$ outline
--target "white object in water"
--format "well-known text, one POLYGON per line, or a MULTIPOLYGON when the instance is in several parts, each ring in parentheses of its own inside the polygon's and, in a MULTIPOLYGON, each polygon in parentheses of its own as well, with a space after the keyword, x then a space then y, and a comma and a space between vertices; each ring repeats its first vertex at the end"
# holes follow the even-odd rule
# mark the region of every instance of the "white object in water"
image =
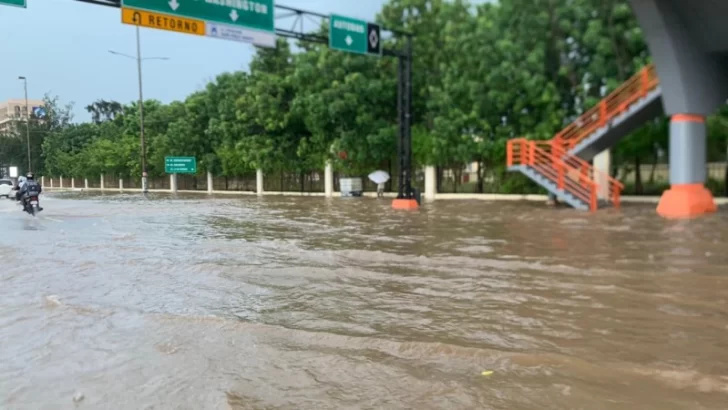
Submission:
POLYGON ((383 184, 387 182, 390 178, 390 175, 385 171, 381 170, 377 170, 369 174, 368 177, 373 183, 378 184, 383 184))
POLYGON ((362 186, 362 182, 361 178, 340 178, 340 189, 342 197, 351 196, 360 196, 363 190, 362 186))

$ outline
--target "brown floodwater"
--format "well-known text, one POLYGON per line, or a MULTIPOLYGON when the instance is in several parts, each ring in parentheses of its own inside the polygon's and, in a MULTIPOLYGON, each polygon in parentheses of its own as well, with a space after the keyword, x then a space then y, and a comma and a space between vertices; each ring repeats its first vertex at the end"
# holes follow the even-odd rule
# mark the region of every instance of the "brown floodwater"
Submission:
POLYGON ((652 206, 626 206, 620 211, 602 211, 594 215, 535 203, 437 202, 414 212, 391 211, 389 200, 264 197, 152 196, 147 200, 136 194, 88 195, 50 194, 42 201, 46 209, 36 220, 22 214, 13 202, 0 200, 0 409, 719 409, 728 409, 728 215, 726 211, 693 221, 667 221, 657 217, 652 206))

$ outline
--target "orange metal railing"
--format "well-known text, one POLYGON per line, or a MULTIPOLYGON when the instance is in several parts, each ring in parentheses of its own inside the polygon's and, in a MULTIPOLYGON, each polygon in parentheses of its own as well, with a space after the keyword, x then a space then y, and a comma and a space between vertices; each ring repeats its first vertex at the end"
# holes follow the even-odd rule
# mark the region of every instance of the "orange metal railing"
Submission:
POLYGON ((597 196, 605 196, 616 207, 620 207, 620 197, 624 186, 614 178, 597 170, 586 161, 568 153, 571 149, 598 129, 607 125, 609 121, 626 111, 631 105, 643 98, 660 84, 654 65, 649 64, 602 100, 599 104, 583 114, 549 141, 531 141, 524 138, 511 139, 507 144, 507 165, 525 165, 534 169, 555 183, 558 188, 566 191, 588 204, 590 210, 595 211, 598 205, 597 196), (600 184, 607 186, 600 190, 600 184))
POLYGON ((620 182, 607 175, 601 175, 587 162, 577 157, 565 153, 562 147, 550 141, 533 141, 522 138, 507 141, 507 166, 524 165, 531 167, 556 184, 559 189, 567 191, 587 204, 592 212, 598 209, 598 200, 599 186, 596 180, 603 181, 608 185, 608 197, 615 207, 620 206, 620 197, 623 186, 620 182))
POLYGON ((555 142, 561 145, 568 151, 575 147, 578 143, 598 129, 604 126, 611 120, 622 113, 633 104, 645 96, 659 85, 659 79, 653 64, 646 66, 606 97, 598 104, 583 114, 554 137, 555 142))

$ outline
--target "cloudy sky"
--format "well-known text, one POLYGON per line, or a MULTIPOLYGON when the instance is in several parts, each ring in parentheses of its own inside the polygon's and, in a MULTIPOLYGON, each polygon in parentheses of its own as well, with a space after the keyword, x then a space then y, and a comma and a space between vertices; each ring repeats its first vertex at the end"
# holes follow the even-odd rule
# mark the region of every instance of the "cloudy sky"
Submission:
MULTIPOLYGON (((0 102, 12 98, 23 98, 23 83, 16 78, 21 75, 28 77, 29 97, 41 99, 46 92, 59 96, 64 103, 74 102, 76 120, 85 120, 89 118, 83 107, 99 98, 128 102, 138 98, 136 64, 134 60, 110 54, 109 50, 136 55, 134 27, 121 24, 121 13, 119 9, 88 4, 72 0, 28 0, 28 9, 0 6, 0 102)), ((245 44, 143 28, 141 32, 143 57, 168 57, 167 61, 145 61, 143 74, 145 98, 153 98, 166 102, 183 98, 193 91, 202 88, 206 82, 222 72, 247 68, 254 51, 253 47, 245 44)), ((336 13, 371 21, 385 0, 277 0, 277 4, 285 5, 326 14, 336 13)), ((290 26, 292 20, 278 20, 277 27, 290 26)))

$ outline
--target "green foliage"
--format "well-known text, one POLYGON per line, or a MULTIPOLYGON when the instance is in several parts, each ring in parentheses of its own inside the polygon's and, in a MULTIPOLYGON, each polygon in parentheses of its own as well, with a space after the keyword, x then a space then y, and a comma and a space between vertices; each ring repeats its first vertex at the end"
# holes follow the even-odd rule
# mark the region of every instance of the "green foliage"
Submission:
MULTIPOLYGON (((507 139, 518 137, 548 139, 650 61, 648 50, 627 0, 504 0, 474 4, 466 0, 388 0, 376 19, 386 27, 413 33, 413 158, 415 165, 434 165, 453 169, 456 176, 468 163, 477 162, 481 178, 475 189, 483 191, 483 180, 495 192, 540 192, 527 179, 504 172, 507 139)), ((199 171, 232 177, 248 174, 259 168, 267 172, 303 175, 332 161, 339 172, 360 175, 397 164, 397 59, 377 58, 334 51, 321 44, 300 44, 298 53, 282 38, 275 49, 258 49, 248 72, 224 73, 184 100, 166 104, 151 100, 144 102, 144 125, 149 174, 163 175, 165 155, 195 155, 199 171)), ((92 118, 90 123, 72 124, 68 109, 59 106, 57 99, 48 99, 48 119, 31 121, 31 149, 37 172, 58 176, 93 177, 102 173, 126 177, 140 176, 139 103, 124 104, 99 99, 86 107, 92 118)), ((668 122, 662 117, 626 138, 614 151, 614 164, 620 175, 666 159, 668 122)), ((709 119, 709 160, 724 160, 728 146, 728 107, 709 119)), ((25 165, 24 123, 0 138, 0 164, 25 165)), ((401 49, 407 45, 402 35, 384 39, 387 49, 401 49)), ((638 172, 633 191, 646 192, 638 172)))

